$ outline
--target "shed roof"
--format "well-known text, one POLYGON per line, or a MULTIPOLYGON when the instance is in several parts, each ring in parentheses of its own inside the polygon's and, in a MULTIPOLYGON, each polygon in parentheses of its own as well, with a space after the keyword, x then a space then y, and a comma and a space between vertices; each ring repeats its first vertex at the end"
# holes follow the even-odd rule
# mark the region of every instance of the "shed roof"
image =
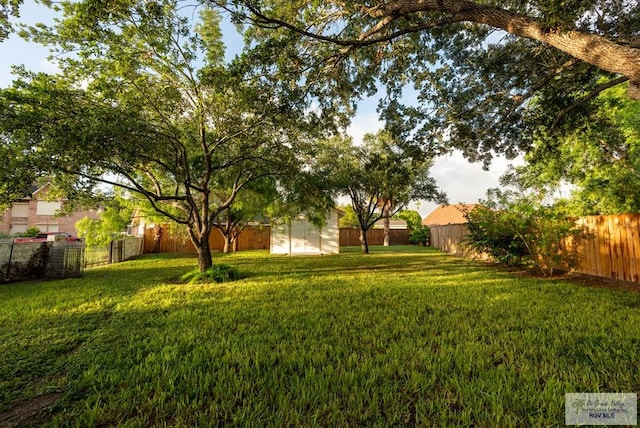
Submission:
MULTIPOLYGON (((407 223, 405 220, 397 219, 390 219, 389 222, 390 229, 407 229, 407 223)), ((384 219, 380 219, 374 223, 373 228, 384 228, 384 219)))
POLYGON ((422 224, 428 226, 434 226, 452 224, 464 224, 468 222, 464 215, 465 212, 474 208, 477 204, 455 204, 453 205, 440 205, 423 220, 422 224))

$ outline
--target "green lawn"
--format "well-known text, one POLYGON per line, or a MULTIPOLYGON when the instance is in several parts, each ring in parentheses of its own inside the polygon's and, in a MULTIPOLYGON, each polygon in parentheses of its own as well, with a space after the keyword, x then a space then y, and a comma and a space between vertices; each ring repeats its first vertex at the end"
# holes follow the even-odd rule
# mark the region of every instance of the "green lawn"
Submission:
POLYGON ((183 285, 176 280, 195 265, 195 259, 183 256, 156 255, 125 263, 89 269, 82 278, 45 282, 25 282, 0 286, 0 425, 101 426, 457 426, 563 426, 565 392, 640 392, 640 292, 583 286, 561 281, 518 277, 491 267, 418 247, 376 248, 366 257, 351 248, 336 256, 304 257, 272 256, 262 251, 215 256, 214 263, 224 262, 237 268, 245 278, 234 283, 183 285), (50 403, 44 414, 34 411, 50 403))

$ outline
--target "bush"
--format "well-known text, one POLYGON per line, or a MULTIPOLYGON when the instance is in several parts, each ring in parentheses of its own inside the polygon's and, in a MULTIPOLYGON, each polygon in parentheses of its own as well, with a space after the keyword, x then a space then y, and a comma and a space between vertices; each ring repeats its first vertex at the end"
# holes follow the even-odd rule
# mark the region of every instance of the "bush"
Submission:
POLYGON ((467 229, 469 233, 462 242, 473 250, 487 254, 500 263, 514 266, 523 265, 532 265, 545 275, 551 275, 559 268, 565 269, 575 266, 577 261, 576 252, 571 249, 563 249, 562 242, 570 236, 575 246, 582 236, 581 231, 575 226, 575 222, 567 217, 561 209, 536 203, 533 197, 517 197, 513 194, 496 192, 497 201, 492 201, 488 204, 478 206, 466 214, 468 221, 467 229))
POLYGON ((40 230, 36 227, 29 227, 25 232, 21 233, 15 234, 15 236, 20 237, 36 237, 40 232, 40 230))
POLYGON ((524 225, 519 225, 509 218, 508 212, 495 210, 484 205, 479 205, 465 215, 468 221, 467 227, 468 233, 463 240, 463 244, 474 251, 486 254, 499 263, 511 266, 525 265, 528 252, 523 242, 515 238, 516 234, 515 229, 525 229, 524 225))
POLYGON ((409 236, 409 243, 416 245, 427 246, 429 243, 430 233, 430 229, 426 226, 421 225, 410 231, 409 236))
POLYGON ((182 275, 181 280, 191 284, 199 282, 213 282, 220 283, 233 281, 239 279, 239 274, 237 270, 230 266, 222 264, 216 264, 208 269, 204 272, 200 272, 199 269, 194 270, 182 275))

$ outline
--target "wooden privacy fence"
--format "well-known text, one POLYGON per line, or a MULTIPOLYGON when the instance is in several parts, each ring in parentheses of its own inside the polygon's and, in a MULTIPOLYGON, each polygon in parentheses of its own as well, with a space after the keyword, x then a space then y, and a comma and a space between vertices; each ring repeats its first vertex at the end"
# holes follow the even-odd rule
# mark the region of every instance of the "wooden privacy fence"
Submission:
POLYGON ((450 225, 434 226, 430 226, 430 245, 441 250, 451 254, 461 256, 466 254, 461 244, 462 239, 467 233, 466 225, 462 224, 448 224, 450 225))
MULTIPOLYGON (((581 218, 576 221, 577 225, 583 229, 585 236, 577 247, 578 257, 578 265, 572 271, 589 275, 635 282, 640 282, 640 214, 625 214, 626 215, 590 216, 581 218)), ((459 243, 467 233, 465 225, 431 226, 431 246, 453 254, 460 255, 466 254, 459 243)), ((571 247, 572 243, 569 239, 564 245, 571 247)))
MULTIPOLYGON (((246 227, 238 237, 237 250, 270 249, 270 227, 266 226, 246 227)), ((185 232, 172 232, 170 226, 164 225, 159 249, 160 253, 197 253, 185 232)), ((361 245, 359 240, 360 232, 359 228, 340 228, 340 246, 357 246, 361 245)), ((408 233, 407 229, 391 229, 390 234, 390 245, 409 245, 408 233)), ((383 229, 370 229, 367 234, 369 245, 383 245, 384 235, 383 229)), ((209 241, 211 249, 215 251, 222 251, 224 247, 224 239, 219 231, 213 230, 209 241)), ((144 253, 151 253, 154 247, 153 234, 153 229, 146 229, 144 235, 144 253)))
MULTIPOLYGON (((270 249, 270 230, 269 226, 249 226, 242 231, 237 239, 237 249, 240 251, 258 249, 270 249)), ((170 226, 164 224, 160 244, 159 252, 164 253, 197 253, 186 232, 181 231, 173 232, 170 226)), ((211 234, 209 241, 210 247, 212 251, 222 251, 224 248, 224 239, 220 231, 214 230, 211 234)), ((146 229, 144 235, 144 253, 152 252, 154 245, 153 236, 154 232, 153 229, 146 229)))
MULTIPOLYGON (((360 228, 340 228, 340 233, 339 244, 341 247, 352 246, 357 246, 361 245, 360 238, 360 228)), ((390 245, 409 245, 409 234, 407 229, 390 229, 390 245)), ((384 229, 369 229, 367 233, 368 243, 370 245, 383 245, 384 241, 384 229)))
POLYGON ((591 216, 578 219, 577 223, 586 234, 586 238, 581 241, 577 248, 579 256, 577 268, 573 271, 590 275, 617 279, 635 282, 640 282, 640 214, 625 214, 625 215, 591 216))

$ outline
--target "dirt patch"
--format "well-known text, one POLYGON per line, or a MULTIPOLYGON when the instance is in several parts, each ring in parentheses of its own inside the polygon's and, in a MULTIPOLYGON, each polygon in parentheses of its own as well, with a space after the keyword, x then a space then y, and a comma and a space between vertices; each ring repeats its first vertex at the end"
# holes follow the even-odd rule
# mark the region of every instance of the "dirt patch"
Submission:
POLYGON ((32 399, 17 403, 14 407, 4 412, 0 413, 0 427, 9 428, 32 425, 38 422, 43 422, 47 419, 46 410, 55 404, 56 401, 62 396, 62 392, 55 392, 48 394, 39 396, 32 399))
POLYGON ((535 278, 540 280, 544 280, 552 282, 557 282, 564 281, 584 286, 613 289, 626 290, 640 292, 640 283, 632 282, 609 278, 593 276, 579 273, 558 271, 552 276, 544 276, 534 269, 507 267, 503 267, 503 270, 516 275, 535 278))
POLYGON ((640 292, 640 283, 632 282, 609 278, 598 277, 576 273, 567 273, 558 277, 552 277, 553 280, 564 280, 585 286, 615 289, 626 290, 640 292))

